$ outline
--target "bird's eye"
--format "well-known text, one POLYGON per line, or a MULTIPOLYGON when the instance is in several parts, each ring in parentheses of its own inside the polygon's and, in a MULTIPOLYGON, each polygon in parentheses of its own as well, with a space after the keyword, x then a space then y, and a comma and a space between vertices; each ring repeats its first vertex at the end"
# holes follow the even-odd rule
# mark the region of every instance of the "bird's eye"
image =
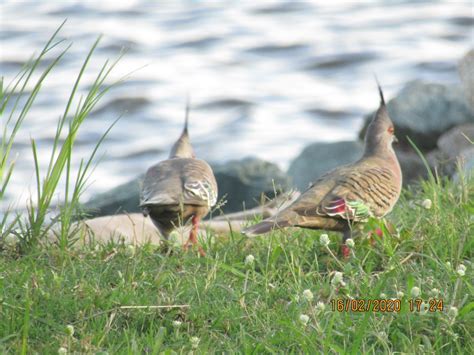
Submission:
POLYGON ((395 133, 394 132, 394 127, 392 126, 390 126, 387 131, 391 134, 395 133))

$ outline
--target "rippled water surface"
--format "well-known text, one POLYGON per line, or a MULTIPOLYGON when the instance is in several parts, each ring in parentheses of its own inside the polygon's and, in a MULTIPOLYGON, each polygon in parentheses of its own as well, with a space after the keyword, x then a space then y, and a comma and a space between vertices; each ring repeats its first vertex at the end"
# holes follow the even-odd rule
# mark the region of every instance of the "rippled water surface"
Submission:
POLYGON ((275 162, 284 169, 306 144, 313 142, 355 139, 364 114, 376 108, 378 100, 373 75, 377 74, 389 99, 408 81, 416 78, 448 83, 457 81, 456 63, 473 43, 472 1, 440 1, 435 3, 390 1, 374 4, 357 1, 341 1, 334 5, 324 1, 302 3, 258 1, 230 2, 202 2, 192 1, 151 3, 144 1, 125 2, 7 1, 0 3, 0 73, 9 82, 34 52, 38 53, 49 37, 64 19, 69 19, 59 35, 73 46, 45 83, 35 104, 16 140, 13 154, 18 154, 17 164, 6 199, 22 205, 28 197, 34 178, 30 137, 37 139, 41 160, 46 164, 58 120, 86 53, 100 33, 103 37, 89 67, 81 88, 84 93, 106 59, 115 59, 124 48, 127 52, 110 78, 109 82, 130 73, 124 84, 110 92, 99 104, 80 134, 75 152, 76 167, 113 119, 123 114, 104 145, 102 161, 95 171, 87 195, 108 189, 133 177, 164 157, 182 127, 186 95, 190 93, 192 104, 190 131, 197 155, 211 161, 221 161, 253 155, 275 162))

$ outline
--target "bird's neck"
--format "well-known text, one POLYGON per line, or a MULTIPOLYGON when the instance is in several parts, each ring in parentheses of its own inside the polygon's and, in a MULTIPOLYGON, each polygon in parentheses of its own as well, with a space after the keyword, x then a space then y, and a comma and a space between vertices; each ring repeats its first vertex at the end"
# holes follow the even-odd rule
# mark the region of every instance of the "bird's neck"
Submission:
POLYGON ((365 144, 364 153, 364 157, 369 157, 374 156, 379 157, 385 159, 395 159, 396 161, 396 156, 395 152, 393 148, 393 142, 385 139, 378 140, 374 139, 366 139, 365 144))

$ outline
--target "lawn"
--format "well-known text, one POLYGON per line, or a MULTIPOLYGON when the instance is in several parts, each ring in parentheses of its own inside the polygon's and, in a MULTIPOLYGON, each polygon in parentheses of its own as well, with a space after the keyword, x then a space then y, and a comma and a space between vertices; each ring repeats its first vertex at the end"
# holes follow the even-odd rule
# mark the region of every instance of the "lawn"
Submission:
POLYGON ((0 351, 4 353, 56 353, 61 347, 69 352, 146 353, 221 352, 270 353, 274 352, 375 353, 473 353, 474 310, 472 261, 473 239, 474 185, 472 181, 458 183, 423 182, 417 189, 406 191, 388 219, 396 226, 397 232, 369 238, 367 230, 382 224, 373 220, 355 240, 352 256, 346 260, 338 255, 340 236, 332 233, 327 247, 321 232, 292 229, 252 239, 236 234, 215 237, 204 244, 208 255, 203 258, 194 252, 185 253, 178 246, 166 249, 150 245, 138 248, 121 244, 93 245, 83 248, 37 247, 19 256, 16 248, 5 249, 0 256, 0 318, 0 351), (345 309, 346 300, 400 299, 401 311, 385 310, 356 312, 345 309), (414 303, 411 311, 409 300, 417 298, 427 302, 433 299, 442 300, 442 311, 438 300, 435 308, 414 303), (337 311, 337 300, 343 300, 344 310, 337 311))
MULTIPOLYGON (((433 177, 404 191, 394 210, 387 218, 395 228, 386 228, 383 221, 371 220, 355 237, 350 257, 346 259, 339 255, 341 235, 298 229, 289 229, 250 239, 238 233, 210 236, 203 244, 208 256, 200 257, 196 251, 185 252, 178 246, 161 247, 155 245, 135 246, 113 243, 78 246, 74 222, 80 211, 79 202, 94 166, 96 153, 107 132, 82 162, 79 171, 73 173, 74 142, 82 124, 95 105, 111 86, 103 86, 115 62, 105 64, 86 94, 78 98, 77 89, 98 41, 87 55, 59 122, 49 162, 39 161, 34 136, 31 141, 36 173, 35 193, 24 212, 18 214, 13 209, 4 211, 0 223, 0 353, 43 354, 68 353, 182 353, 186 352, 293 353, 473 353, 474 313, 473 261, 474 239, 474 179, 460 178, 456 182, 433 177), (56 244, 42 243, 54 224, 58 232, 56 244), (371 232, 377 228, 384 230, 382 237, 371 232), (57 209, 55 205, 58 194, 62 196, 57 209), (66 189, 58 191, 62 180, 66 189), (58 212, 51 221, 51 211, 58 212)), ((0 200, 4 197, 16 162, 10 155, 16 135, 41 89, 42 82, 70 48, 61 49, 40 75, 36 75, 46 54, 58 49, 63 41, 55 39, 60 27, 40 54, 6 88, 0 80, 0 115, 5 118, 0 143, 0 200)))

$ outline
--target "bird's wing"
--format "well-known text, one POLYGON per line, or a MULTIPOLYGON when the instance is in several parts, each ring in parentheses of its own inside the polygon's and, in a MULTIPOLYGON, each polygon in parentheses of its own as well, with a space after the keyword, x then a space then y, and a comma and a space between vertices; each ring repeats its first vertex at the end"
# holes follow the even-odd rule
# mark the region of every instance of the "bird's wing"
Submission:
POLYGON ((331 172, 322 177, 317 181, 289 208, 303 218, 318 217, 327 217, 358 221, 364 221, 371 216, 382 217, 390 211, 398 198, 399 192, 394 174, 387 168, 366 166, 362 164, 342 167, 331 172))
POLYGON ((179 203, 180 197, 182 194, 182 187, 179 170, 175 167, 176 163, 171 160, 165 160, 149 168, 144 179, 141 191, 141 200, 140 205, 142 206, 154 204, 163 205, 170 205, 179 203))
MULTIPOLYGON (((215 177, 211 168, 205 161, 196 159, 189 159, 189 163, 187 167, 183 172, 183 184, 185 201, 200 201, 200 204, 204 204, 210 207, 216 205, 218 192, 217 184, 215 177)), ((188 203, 192 202, 185 202, 188 203)))
POLYGON ((395 176, 389 169, 381 167, 366 167, 364 168, 354 169, 338 177, 337 182, 332 190, 325 196, 316 209, 316 214, 324 216, 337 217, 348 220, 359 221, 367 220, 370 216, 382 217, 390 211, 398 198, 399 194, 399 190, 397 189, 395 176))
POLYGON ((396 187, 396 178, 388 169, 369 165, 365 161, 340 167, 322 176, 316 181, 292 204, 271 218, 247 229, 246 233, 250 235, 262 234, 270 230, 294 225, 309 228, 322 228, 330 230, 339 230, 345 226, 344 220, 349 220, 357 222, 363 221, 372 216, 381 217, 390 211, 398 198, 399 191, 396 187))
POLYGON ((176 158, 163 161, 149 169, 146 174, 143 184, 141 198, 140 206, 153 205, 166 205, 187 204, 207 206, 212 206, 216 203, 217 197, 217 184, 212 170, 208 164, 201 160, 190 158, 176 158))

